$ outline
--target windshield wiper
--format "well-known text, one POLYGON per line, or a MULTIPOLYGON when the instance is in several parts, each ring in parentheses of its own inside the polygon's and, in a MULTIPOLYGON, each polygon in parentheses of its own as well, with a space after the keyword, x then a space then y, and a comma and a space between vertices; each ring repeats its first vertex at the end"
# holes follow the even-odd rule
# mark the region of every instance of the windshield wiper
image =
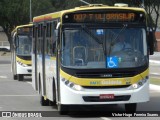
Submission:
POLYGON ((102 45, 102 47, 105 54, 106 49, 105 51, 105 46, 104 44, 103 46, 104 42, 95 36, 94 33, 93 33, 88 29, 89 28, 84 25, 81 26, 81 27, 84 32, 85 32, 95 40, 98 44, 102 45))
POLYGON ((102 44, 101 40, 94 35, 89 29, 87 29, 89 28, 84 25, 81 26, 82 30, 83 30, 97 42, 97 43, 102 44))

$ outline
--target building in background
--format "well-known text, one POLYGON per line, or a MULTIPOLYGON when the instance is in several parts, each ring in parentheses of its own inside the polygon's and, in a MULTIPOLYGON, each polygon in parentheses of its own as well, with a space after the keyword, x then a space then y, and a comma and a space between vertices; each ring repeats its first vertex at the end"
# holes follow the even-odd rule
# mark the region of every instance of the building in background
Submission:
POLYGON ((156 47, 156 49, 159 53, 160 51, 160 29, 159 29, 155 32, 156 42, 157 42, 156 47))
POLYGON ((0 51, 10 51, 10 44, 8 40, 8 38, 4 31, 2 27, 0 25, 0 51))

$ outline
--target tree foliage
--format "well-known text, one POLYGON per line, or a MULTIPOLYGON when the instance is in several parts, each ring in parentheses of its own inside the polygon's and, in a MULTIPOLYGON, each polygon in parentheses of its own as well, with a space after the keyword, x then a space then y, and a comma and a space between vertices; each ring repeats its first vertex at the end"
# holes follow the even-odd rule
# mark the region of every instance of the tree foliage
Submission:
POLYGON ((145 9, 149 16, 149 19, 150 27, 153 29, 151 30, 155 32, 157 28, 158 24, 159 17, 160 13, 159 15, 160 9, 160 0, 145 0, 145 9))
MULTIPOLYGON (((30 0, 0 0, 0 26, 2 26, 10 41, 10 35, 12 30, 18 25, 26 24, 30 22, 30 0)), ((32 15, 33 17, 39 15, 44 14, 46 13, 55 11, 55 10, 51 3, 53 1, 49 0, 32 0, 32 15)))
MULTIPOLYGON (((1 25, 9 38, 12 29, 18 25, 30 23, 29 13, 30 15, 30 0, 0 0, 0 27, 1 25)), ((77 0, 31 0, 32 2, 32 17, 36 17, 35 16, 48 13, 61 10, 72 8, 84 5, 87 5, 77 0)), ((160 0, 144 0, 145 4, 145 8, 150 17, 149 16, 150 23, 150 27, 151 25, 154 32, 156 30, 159 17, 159 14, 160 0)), ((114 3, 126 3, 130 5, 128 6, 136 6, 140 7, 142 2, 141 1, 143 0, 84 0, 87 2, 91 4, 97 4, 114 5, 114 3)))

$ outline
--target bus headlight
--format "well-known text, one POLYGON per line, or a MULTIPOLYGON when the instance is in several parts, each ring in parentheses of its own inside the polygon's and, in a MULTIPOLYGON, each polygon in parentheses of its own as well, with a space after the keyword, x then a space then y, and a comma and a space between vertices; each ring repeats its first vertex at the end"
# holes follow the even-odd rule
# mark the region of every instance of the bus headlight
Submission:
POLYGON ((69 81, 70 80, 66 80, 65 78, 63 78, 61 79, 64 84, 70 88, 77 91, 82 91, 83 89, 83 87, 74 83, 69 81))
POLYGON ((82 86, 78 85, 74 85, 72 88, 75 90, 80 91, 84 90, 83 89, 82 86))
POLYGON ((27 65, 19 61, 17 61, 17 63, 24 67, 27 67, 27 65))
POLYGON ((146 76, 146 77, 136 83, 135 82, 132 86, 132 88, 137 89, 144 85, 148 79, 148 76, 146 76))

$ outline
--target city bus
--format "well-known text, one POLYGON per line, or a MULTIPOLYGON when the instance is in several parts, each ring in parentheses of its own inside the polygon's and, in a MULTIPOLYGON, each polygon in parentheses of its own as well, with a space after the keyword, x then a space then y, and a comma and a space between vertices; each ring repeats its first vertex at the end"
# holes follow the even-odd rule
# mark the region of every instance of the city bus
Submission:
POLYGON ((136 111, 137 103, 140 103, 149 101, 149 55, 153 54, 154 37, 153 32, 148 28, 147 14, 143 8, 139 8, 124 6, 109 6, 99 4, 101 5, 89 5, 47 14, 39 16, 33 18, 33 34, 32 65, 33 69, 32 74, 32 84, 35 90, 39 92, 41 105, 47 105, 51 102, 57 105, 58 111, 62 114, 67 113, 67 112, 72 105, 80 106, 117 104, 124 104, 125 111, 136 111), (116 44, 120 42, 120 37, 122 34, 125 38, 123 44, 116 46, 116 44), (129 46, 131 47, 124 47, 129 46))
POLYGON ((11 66, 11 70, 13 74, 13 78, 14 80, 18 79, 19 81, 23 81, 25 75, 26 76, 31 76, 32 71, 31 60, 31 56, 32 40, 32 28, 33 24, 31 23, 29 23, 29 24, 17 26, 12 32, 11 35, 11 66))

